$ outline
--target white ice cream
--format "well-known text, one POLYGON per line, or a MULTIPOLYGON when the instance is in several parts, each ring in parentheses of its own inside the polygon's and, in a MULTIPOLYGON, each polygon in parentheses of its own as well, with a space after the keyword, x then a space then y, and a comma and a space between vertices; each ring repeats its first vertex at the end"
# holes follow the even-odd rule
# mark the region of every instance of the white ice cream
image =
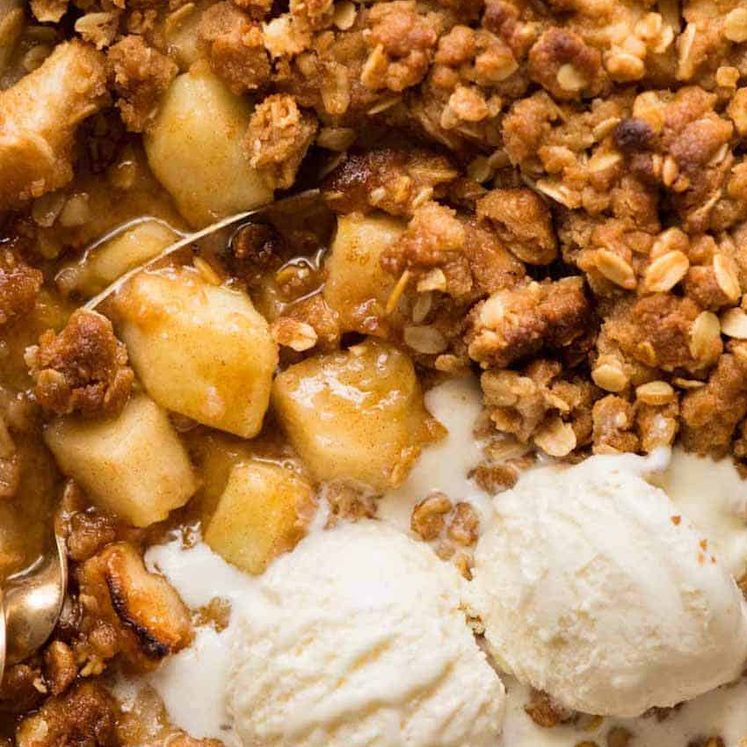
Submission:
POLYGON ((378 504, 378 518, 401 528, 409 528, 412 509, 421 500, 434 491, 443 492, 454 501, 469 502, 482 518, 491 512, 489 497, 467 475, 482 461, 483 456, 480 445, 473 433, 477 419, 482 410, 482 397, 478 382, 474 378, 465 377, 446 381, 426 392, 425 403, 428 411, 449 430, 446 437, 424 450, 403 484, 384 495, 378 504))
POLYGON ((244 744, 271 747, 338 747, 406 745, 410 747, 476 747, 496 745, 504 707, 504 688, 475 641, 461 609, 462 582, 454 570, 437 559, 429 548, 378 522, 364 522, 313 535, 272 565, 260 582, 265 604, 240 611, 231 656, 228 702, 235 728, 244 744))
MULTIPOLYGON (((217 737, 232 747, 241 745, 228 712, 226 694, 232 663, 232 640, 243 621, 239 610, 257 608, 257 581, 235 570, 200 542, 193 549, 183 549, 178 541, 148 550, 148 567, 162 571, 194 610, 218 596, 232 600, 234 612, 228 629, 218 634, 210 627, 199 627, 194 645, 169 659, 145 681, 159 691, 173 722, 196 737, 217 737)), ((747 680, 742 679, 736 687, 722 687, 687 702, 663 721, 649 717, 624 719, 609 717, 601 720, 593 731, 580 731, 572 725, 543 729, 534 724, 523 708, 529 696, 527 687, 507 677, 508 698, 502 736, 485 743, 495 747, 574 747, 585 740, 604 745, 609 728, 619 724, 633 733, 636 747, 683 747, 691 741, 719 733, 727 747, 747 747, 747 680)), ((467 379, 447 382, 427 392, 427 407, 449 428, 449 437, 424 452, 404 485, 381 501, 379 515, 399 532, 407 533, 412 505, 434 489, 442 490, 455 500, 468 499, 480 512, 483 527, 490 526, 491 502, 466 476, 481 458, 471 431, 481 408, 479 385, 467 379)), ((716 555, 738 576, 747 566, 747 483, 740 478, 730 461, 715 463, 675 450, 670 464, 655 480, 667 490, 676 507, 676 514, 688 517, 708 541, 708 549, 717 548, 716 555)), ((622 458, 619 468, 640 473, 641 460, 622 458)), ((633 608, 621 597, 617 606, 630 618, 633 608)), ((401 735, 393 734, 386 747, 402 744, 401 735)), ((661 562, 649 564, 650 576, 657 576, 661 562)), ((635 552, 627 562, 641 568, 635 552)), ((663 563, 663 572, 669 574, 669 563, 663 563)), ((623 646, 628 646, 627 638, 618 636, 623 646)), ((325 524, 322 516, 316 529, 325 524)))
POLYGON ((239 607, 252 608, 258 595, 255 580, 227 563, 202 542, 189 549, 182 548, 179 540, 150 548, 146 555, 146 563, 150 569, 164 574, 178 591, 187 605, 193 610, 206 606, 215 598, 227 599, 232 608, 230 624, 224 631, 218 632, 208 625, 197 628, 195 639, 190 647, 170 657, 153 673, 147 676, 146 683, 155 688, 162 700, 173 723, 186 731, 193 737, 221 739, 229 747, 239 746, 227 709, 226 691, 230 659, 230 642, 236 628, 236 611, 239 607))
POLYGON ((738 677, 747 654, 747 618, 742 597, 726 567, 716 558, 703 533, 695 529, 663 491, 647 483, 640 473, 647 463, 638 457, 594 457, 572 468, 547 467, 526 472, 515 488, 495 497, 495 519, 477 545, 474 579, 475 604, 485 624, 487 642, 502 666, 520 680, 545 691, 570 708, 593 714, 635 716, 654 706, 672 706, 738 677))
POLYGON ((742 478, 730 458, 718 461, 689 454, 680 449, 674 449, 668 469, 656 481, 669 495, 677 507, 700 531, 704 532, 715 549, 717 555, 737 579, 747 574, 747 480, 742 478))

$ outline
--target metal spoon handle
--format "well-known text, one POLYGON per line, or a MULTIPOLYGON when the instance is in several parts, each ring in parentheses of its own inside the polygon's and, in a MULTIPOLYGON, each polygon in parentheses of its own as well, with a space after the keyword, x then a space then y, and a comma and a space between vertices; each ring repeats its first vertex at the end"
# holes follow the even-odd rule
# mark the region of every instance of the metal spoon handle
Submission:
POLYGON ((229 216, 198 231, 184 236, 144 263, 131 269, 122 275, 110 285, 88 301, 83 308, 90 311, 94 311, 98 305, 128 282, 132 277, 154 265, 168 256, 197 241, 224 228, 237 224, 255 216, 265 214, 271 211, 290 207, 297 203, 301 205, 305 202, 318 198, 320 193, 319 189, 311 189, 254 209, 229 216))

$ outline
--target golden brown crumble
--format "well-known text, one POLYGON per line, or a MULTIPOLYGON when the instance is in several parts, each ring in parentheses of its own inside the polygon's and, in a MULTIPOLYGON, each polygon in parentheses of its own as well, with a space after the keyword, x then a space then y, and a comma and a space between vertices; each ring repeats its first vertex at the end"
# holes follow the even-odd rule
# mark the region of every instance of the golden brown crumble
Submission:
POLYGON ((285 94, 276 94, 266 98, 257 106, 250 122, 246 137, 246 147, 251 165, 257 168, 267 183, 273 188, 288 188, 293 184, 297 170, 317 130, 318 125, 314 116, 300 110, 296 101, 292 96, 285 94))
POLYGON ((434 197, 444 197, 458 173, 454 165, 443 155, 425 150, 406 150, 388 148, 348 154, 324 182, 324 195, 327 202, 334 211, 344 214, 355 212, 369 213, 375 210, 381 210, 393 215, 411 215, 415 208, 434 197))
POLYGON ((211 68, 237 93, 257 90, 269 82, 271 71, 269 57, 262 42, 261 26, 230 2, 220 2, 208 8, 201 18, 199 32, 201 42, 205 47, 211 68))
POLYGON ((61 641, 53 641, 44 653, 46 679, 50 692, 54 695, 58 695, 67 690, 77 677, 78 671, 74 652, 68 645, 61 641))
POLYGON ((66 745, 78 745, 82 747, 114 747, 119 744, 116 728, 116 721, 119 710, 115 700, 106 689, 91 682, 83 682, 64 695, 50 698, 37 713, 24 719, 19 726, 16 736, 17 744, 23 747, 62 747, 66 745))
POLYGON ((524 706, 524 710, 537 725, 544 728, 551 728, 561 724, 570 722, 575 716, 574 712, 565 708, 554 701, 547 693, 532 689, 530 701, 524 706))
POLYGON ((365 86, 373 90, 386 88, 394 92, 399 92, 422 81, 429 67, 441 27, 441 15, 435 11, 425 14, 419 13, 416 3, 411 0, 395 0, 374 5, 367 16, 370 29, 367 41, 370 52, 362 71, 361 80, 365 86))
POLYGON ((334 481, 324 485, 323 494, 329 508, 329 515, 325 527, 334 527, 341 521, 356 521, 367 518, 375 518, 377 511, 376 496, 365 486, 352 484, 348 482, 334 481))
POLYGON ((0 252, 0 326, 4 325, 16 318, 28 314, 34 307, 43 279, 42 273, 26 264, 10 250, 0 252))
POLYGON ((482 303, 477 305, 471 313, 467 339, 470 357, 484 368, 505 368, 513 362, 536 354, 544 348, 559 352, 583 334, 589 322, 590 310, 581 278, 565 278, 559 281, 542 283, 531 282, 513 289, 499 291, 482 303))
POLYGON ((29 349, 26 359, 35 382, 34 394, 38 403, 45 409, 56 414, 67 414, 78 411, 87 416, 113 416, 119 413, 127 401, 134 378, 133 372, 127 365, 127 349, 116 338, 110 321, 100 314, 78 309, 71 317, 66 327, 57 336, 51 329, 42 335, 37 346, 29 349))
POLYGON ((177 73, 177 66, 173 61, 145 43, 141 37, 130 34, 110 48, 107 54, 108 63, 113 77, 117 103, 122 119, 128 130, 136 132, 144 131, 156 115, 159 102, 177 73))
POLYGON ((443 532, 446 522, 446 515, 452 511, 452 503, 448 497, 441 493, 435 493, 422 500, 414 507, 411 518, 411 529, 426 542, 434 540, 443 532))
POLYGON ((78 656, 86 654, 89 667, 100 666, 106 660, 120 654, 128 665, 142 671, 152 669, 166 656, 182 649, 191 642, 193 634, 189 613, 178 595, 163 577, 148 572, 138 551, 129 543, 119 542, 107 546, 99 553, 86 561, 78 568, 79 598, 82 611, 81 629, 83 636, 79 644, 78 656))
POLYGON ((467 579, 471 578, 471 571, 473 564, 472 549, 476 543, 479 535, 479 518, 474 508, 467 502, 454 502, 445 494, 436 490, 417 503, 412 510, 410 525, 411 531, 424 541, 432 543, 438 556, 453 563, 459 572, 467 579))
POLYGON ((478 218, 488 222, 508 248, 522 261, 532 265, 548 265, 557 257, 557 241, 552 228, 552 219, 550 209, 538 194, 527 188, 494 189, 477 201, 476 210, 478 218))

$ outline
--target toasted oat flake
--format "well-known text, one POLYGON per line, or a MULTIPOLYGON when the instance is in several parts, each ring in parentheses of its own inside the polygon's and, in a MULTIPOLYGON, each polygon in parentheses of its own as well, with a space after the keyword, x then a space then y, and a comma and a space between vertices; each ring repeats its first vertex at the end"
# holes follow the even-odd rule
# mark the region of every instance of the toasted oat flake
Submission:
POLYGON ((318 336, 314 328, 308 323, 287 317, 280 317, 271 325, 271 332, 274 340, 280 345, 291 348, 297 352, 302 352, 313 348, 316 344, 318 340, 318 336))
POLYGON ((721 290, 730 302, 736 302, 740 297, 741 293, 741 289, 737 273, 736 265, 732 259, 722 254, 716 254, 713 259, 713 267, 716 280, 721 290))
POLYGON ((694 321, 691 329, 690 350, 694 358, 706 362, 711 359, 715 343, 720 337, 721 331, 719 319, 713 312, 705 311, 700 313, 694 321))
POLYGON ((437 291, 443 291, 446 289, 447 281, 445 274, 440 268, 434 268, 418 281, 417 286, 416 285, 418 292, 437 291))
POLYGON ((687 379, 680 377, 674 377, 672 380, 672 384, 677 387, 683 389, 688 390, 692 390, 701 388, 705 386, 705 382, 699 380, 693 379, 687 379))
POLYGON ((325 127, 320 129, 316 139, 316 144, 320 147, 333 151, 340 152, 344 152, 352 145, 356 137, 355 129, 344 127, 325 127))
POLYGON ((615 284, 627 290, 633 290, 636 286, 636 280, 634 271, 630 264, 617 254, 611 251, 604 249, 595 251, 594 264, 597 270, 609 280, 615 284))
POLYGON ((610 135, 615 128, 619 123, 621 121, 619 117, 610 117, 597 124, 592 131, 593 136, 595 141, 599 141, 610 135))
POLYGON ((492 177, 494 172, 488 160, 485 156, 477 156, 467 165, 467 175, 479 183, 483 183, 487 181, 492 177))
POLYGON ((606 391, 614 393, 618 393, 622 391, 627 387, 629 380, 622 369, 619 366, 612 363, 603 363, 594 368, 592 372, 592 378, 595 384, 606 391))
POLYGON ((395 309, 410 280, 411 274, 409 270, 404 270, 390 294, 385 305, 385 314, 391 314, 395 309))
POLYGON ((536 189, 552 199, 570 209, 579 207, 581 203, 580 196, 561 183, 547 180, 538 180, 535 185, 536 189))
POLYGON ((118 28, 120 13, 113 11, 107 12, 93 12, 80 17, 75 23, 75 31, 85 40, 95 45, 99 50, 112 44, 116 36, 118 28))
POLYGON ((667 404, 674 400, 675 394, 674 390, 670 384, 661 380, 657 380, 641 385, 636 388, 636 395, 637 399, 646 404, 657 406, 667 404))
POLYGON ((367 112, 369 115, 373 115, 381 113, 393 107, 401 101, 401 97, 397 96, 395 97, 388 97, 383 99, 369 108, 367 112))
POLYGON ((596 173, 606 170, 618 164, 622 161, 622 154, 615 152, 609 152, 605 153, 595 153, 588 162, 589 171, 596 173))
POLYGON ((665 292, 669 291, 684 278, 689 268, 689 261, 686 255, 680 251, 670 251, 655 259, 647 269, 643 281, 643 290, 648 293, 665 292))
POLYGON ((433 297, 429 291, 418 295, 414 302, 411 315, 412 319, 415 324, 421 324, 428 315, 432 307, 433 297))
POLYGON ((695 23, 688 23, 683 32, 678 39, 678 56, 677 77, 681 80, 686 80, 693 76, 692 48, 695 40, 697 31, 697 27, 695 23))
POLYGON ((721 315, 721 331, 729 337, 737 339, 747 339, 747 314, 740 308, 730 308, 721 315))
MULTIPOLYGON (((643 77, 645 73, 645 65, 639 53, 630 52, 623 49, 613 47, 613 49, 605 55, 605 66, 608 72, 613 79, 620 82, 635 81, 643 77)), ((642 54, 645 54, 645 46, 642 54)))
POLYGON ((446 339, 441 332, 432 326, 424 326, 409 326, 404 329, 403 336, 406 344, 418 353, 425 354, 437 354, 443 352, 448 346, 446 339))
POLYGON ((643 362, 652 367, 657 365, 658 361, 653 345, 647 340, 645 340, 638 345, 636 349, 638 356, 643 362))
POLYGON ((671 251, 680 250, 677 248, 687 246, 688 242, 687 236, 681 229, 672 227, 659 234, 654 243, 651 249, 650 255, 652 259, 658 258, 671 251))
POLYGON ((429 186, 423 186, 413 198, 411 202, 412 209, 414 210, 428 202, 433 198, 433 188, 429 186))
POLYGON ((355 4, 349 0, 344 0, 335 6, 333 17, 333 23, 339 30, 347 30, 351 28, 355 22, 357 12, 355 4))
POLYGON ((572 425, 563 421, 558 415, 550 419, 547 423, 540 428, 534 437, 534 443, 542 449, 548 455, 560 458, 568 455, 577 446, 577 439, 574 431, 572 425))
POLYGON ((175 10, 166 17, 164 23, 164 31, 167 35, 172 34, 183 25, 186 20, 197 10, 194 2, 187 2, 175 10))

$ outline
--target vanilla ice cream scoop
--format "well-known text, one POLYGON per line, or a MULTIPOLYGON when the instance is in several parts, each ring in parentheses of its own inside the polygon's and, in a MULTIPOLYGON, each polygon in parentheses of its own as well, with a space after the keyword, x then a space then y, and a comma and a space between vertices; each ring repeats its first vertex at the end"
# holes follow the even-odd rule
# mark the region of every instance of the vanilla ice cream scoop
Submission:
POLYGON ((430 548, 378 522, 364 522, 310 535, 291 553, 278 558, 261 580, 262 601, 239 611, 233 645, 227 704, 236 730, 244 745, 311 747, 375 746, 442 747, 494 747, 500 730, 505 699, 503 686, 476 643, 460 606, 463 584, 456 572, 436 557, 430 548))
POLYGON ((747 652, 747 621, 741 592, 702 534, 694 529, 663 491, 650 485, 642 476, 647 461, 635 456, 595 456, 571 468, 545 467, 525 473, 513 490, 495 496, 495 520, 477 544, 473 585, 474 604, 483 621, 489 647, 503 667, 522 681, 544 691, 569 708, 600 715, 635 716, 654 706, 671 706, 734 679, 740 674, 747 652))

